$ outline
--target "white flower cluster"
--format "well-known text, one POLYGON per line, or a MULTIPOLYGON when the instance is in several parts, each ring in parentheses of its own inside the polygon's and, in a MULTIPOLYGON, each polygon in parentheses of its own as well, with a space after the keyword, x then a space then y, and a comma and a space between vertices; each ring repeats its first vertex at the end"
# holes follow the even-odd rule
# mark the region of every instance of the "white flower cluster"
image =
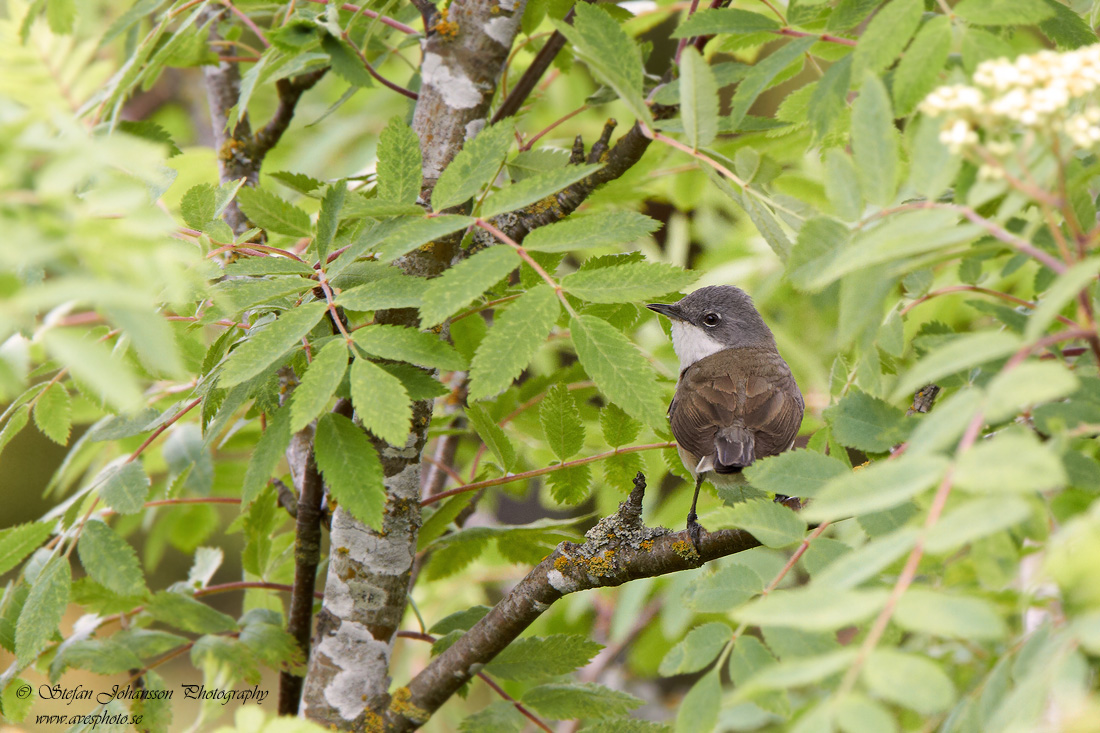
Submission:
POLYGON ((1089 148, 1100 142, 1100 109, 1090 97, 1100 88, 1100 43, 1064 53, 1045 50, 1035 54, 1021 56, 1011 61, 1004 58, 982 62, 975 71, 972 85, 952 85, 938 88, 921 103, 920 110, 928 116, 946 118, 939 138, 955 153, 978 141, 977 129, 986 131, 990 149, 996 153, 998 148, 1011 150, 1004 138, 1021 129, 1049 134, 1063 132, 1079 146, 1089 148))

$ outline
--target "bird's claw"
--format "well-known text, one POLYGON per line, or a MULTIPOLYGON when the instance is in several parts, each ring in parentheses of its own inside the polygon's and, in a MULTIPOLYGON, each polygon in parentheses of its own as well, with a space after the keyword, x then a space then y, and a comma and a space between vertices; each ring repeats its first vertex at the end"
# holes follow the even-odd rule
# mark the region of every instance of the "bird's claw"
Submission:
POLYGON ((701 554, 701 536, 704 529, 701 524, 699 524, 695 515, 691 513, 687 520, 687 530, 694 548, 697 553, 701 554))

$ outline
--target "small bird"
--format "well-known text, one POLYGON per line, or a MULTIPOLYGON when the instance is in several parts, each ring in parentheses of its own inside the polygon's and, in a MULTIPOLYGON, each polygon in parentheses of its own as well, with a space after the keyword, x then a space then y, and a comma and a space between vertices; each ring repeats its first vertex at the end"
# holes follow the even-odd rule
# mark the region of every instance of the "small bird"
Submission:
POLYGON ((739 472, 759 458, 776 455, 792 447, 804 413, 804 400, 787 364, 779 354, 773 335, 745 291, 731 285, 702 287, 674 304, 650 304, 646 307, 670 319, 673 346, 681 366, 676 390, 668 411, 672 433, 676 439, 681 460, 697 482, 686 526, 697 549, 703 527, 697 523, 696 504, 705 475, 715 486, 740 483, 739 472))

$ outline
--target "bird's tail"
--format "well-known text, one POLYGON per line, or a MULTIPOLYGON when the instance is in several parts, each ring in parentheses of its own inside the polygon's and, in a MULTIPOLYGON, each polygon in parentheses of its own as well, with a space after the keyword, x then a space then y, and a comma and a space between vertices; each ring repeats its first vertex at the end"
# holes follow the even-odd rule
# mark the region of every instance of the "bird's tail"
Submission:
POLYGON ((715 441, 716 451, 715 472, 721 474, 739 473, 744 467, 751 465, 754 459, 754 437, 752 432, 743 426, 736 425, 723 428, 717 433, 715 441))

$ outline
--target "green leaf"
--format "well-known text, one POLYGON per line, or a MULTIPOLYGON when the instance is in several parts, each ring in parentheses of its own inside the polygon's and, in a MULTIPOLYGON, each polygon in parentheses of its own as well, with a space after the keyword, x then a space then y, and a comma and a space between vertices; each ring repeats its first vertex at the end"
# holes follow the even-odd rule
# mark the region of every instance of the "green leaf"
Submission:
POLYGON ((767 547, 780 548, 802 541, 806 526, 797 514, 781 504, 765 499, 754 499, 731 506, 722 507, 714 512, 708 514, 704 523, 713 529, 738 528, 748 532, 767 547))
POLYGON ((762 14, 744 10, 728 8, 700 10, 687 16, 673 34, 673 38, 688 38, 704 35, 731 34, 745 34, 766 31, 779 30, 780 24, 775 20, 762 14))
POLYGON ((994 640, 1004 638, 1008 632, 1008 626, 990 603, 980 598, 968 597, 919 588, 911 588, 900 598, 893 619, 903 628, 919 633, 927 633, 942 637, 981 640, 994 640))
POLYGON ((315 442, 315 459, 332 497, 357 520, 377 531, 381 530, 386 496, 383 471, 378 455, 366 434, 347 418, 331 412, 321 417, 317 425, 315 442))
POLYGON ((389 444, 401 448, 405 447, 410 429, 412 417, 410 399, 401 381, 377 365, 363 358, 356 358, 352 365, 350 381, 352 400, 360 419, 369 431, 389 444))
POLYGON ((847 107, 847 95, 851 84, 852 72, 852 56, 849 55, 832 64, 814 89, 809 102, 808 119, 812 127, 815 141, 824 140, 831 130, 836 121, 847 107))
POLYGON ((889 593, 886 589, 837 591, 836 589, 813 586, 787 590, 780 590, 750 602, 741 608, 733 611, 733 618, 748 624, 782 626, 813 631, 832 631, 851 624, 859 623, 879 611, 885 604, 889 593))
POLYGON ((429 328, 441 323, 458 310, 468 304, 519 266, 521 262, 520 256, 511 246, 497 245, 482 250, 449 268, 439 277, 430 280, 423 296, 423 303, 420 308, 422 327, 429 328))
POLYGON ((600 424, 605 441, 611 446, 617 448, 633 442, 639 434, 642 426, 615 404, 609 404, 600 411, 600 424))
POLYGON ((756 64, 739 85, 731 103, 731 110, 724 124, 729 128, 736 129, 744 120, 746 115, 761 93, 770 86, 773 80, 782 72, 801 57, 818 40, 814 38, 800 38, 785 45, 756 64))
POLYGON ((132 514, 141 510, 148 493, 150 482, 139 460, 128 462, 114 463, 103 470, 95 480, 99 486, 99 495, 110 508, 122 514, 132 514))
POLYGON ((896 733, 898 727, 893 715, 881 704, 857 693, 850 693, 838 701, 834 709, 835 719, 840 731, 844 733, 896 733))
POLYGON ((324 32, 321 36, 321 43, 323 51, 330 56, 332 69, 335 73, 354 87, 363 88, 373 87, 372 77, 365 67, 362 60, 349 45, 342 40, 324 32))
POLYGON ((1007 356, 1021 347, 1021 340, 1016 335, 1003 331, 982 331, 955 338, 918 361, 899 381, 890 399, 894 401, 908 398, 913 391, 927 384, 936 383, 940 378, 1007 356))
POLYGON ((574 505, 580 504, 589 497, 591 482, 591 467, 587 463, 560 469, 548 474, 547 479, 553 500, 559 504, 574 505))
MULTIPOLYGON (((837 216, 847 221, 853 221, 861 217, 864 205, 855 167, 850 156, 842 150, 834 148, 825 152, 826 193, 828 200, 837 216)), ((844 231, 844 241, 847 241, 848 233, 844 231)), ((803 231, 799 231, 799 240, 801 241, 803 231)))
POLYGON ((581 365, 604 394, 627 413, 652 427, 662 430, 666 429, 666 420, 661 402, 661 392, 652 369, 644 357, 622 333, 605 321, 596 317, 582 314, 570 319, 571 336, 581 365))
POLYGON ((47 0, 46 17, 51 32, 60 35, 66 35, 72 33, 74 23, 76 15, 76 0, 47 0))
POLYGON ((944 516, 929 530, 925 544, 926 551, 931 554, 947 555, 966 544, 1021 523, 1031 515, 1031 506, 1022 498, 1011 496, 995 496, 978 498, 956 507, 944 516))
POLYGON ((431 200, 433 209, 438 212, 461 204, 475 195, 495 178, 513 141, 513 123, 511 119, 507 119, 478 133, 472 140, 468 140, 440 176, 433 191, 431 200))
POLYGON ((535 687, 524 693, 521 699, 523 703, 545 716, 557 720, 602 718, 622 716, 631 710, 642 705, 643 701, 631 695, 591 683, 551 683, 535 687))
MULTIPOLYGON (((450 215, 429 218, 421 217, 395 220, 381 224, 370 230, 347 252, 338 261, 343 263, 345 256, 354 255, 349 262, 366 250, 376 251, 380 261, 390 262, 425 244, 465 228, 475 221, 470 217, 450 215)), ((330 275, 334 277, 335 268, 330 267, 330 275)))
POLYGON ((768 492, 805 498, 815 496, 828 481, 836 477, 847 473, 849 469, 842 461, 814 451, 802 450, 794 450, 756 461, 744 471, 745 477, 753 487, 768 492))
POLYGON ((437 368, 443 370, 458 370, 466 367, 466 362, 456 350, 434 334, 421 332, 411 328, 387 324, 370 326, 356 330, 352 335, 357 346, 372 356, 399 361, 405 361, 427 368, 437 368))
POLYGON ((718 128, 719 103, 717 84, 709 65, 695 47, 689 44, 684 50, 680 62, 680 108, 686 137, 689 145, 694 149, 708 145, 715 139, 718 128))
POLYGON ((588 664, 602 646, 578 634, 555 634, 543 637, 534 636, 521 638, 511 643, 486 665, 485 671, 493 676, 511 680, 527 680, 567 674, 588 664))
POLYGON ((429 627, 430 634, 445 635, 454 631, 467 631, 491 611, 490 607, 482 605, 476 605, 466 609, 450 614, 429 627))
POLYGON ((57 631, 69 601, 71 585, 71 571, 67 557, 53 556, 42 568, 35 579, 18 618, 15 631, 15 651, 16 661, 20 667, 28 666, 47 645, 57 631))
POLYGON ((241 507, 243 512, 260 495, 280 462, 290 442, 292 433, 290 428, 291 416, 294 408, 292 396, 292 403, 289 407, 285 405, 276 410, 269 418, 267 428, 261 435, 252 452, 241 488, 241 507))
POLYGON ((400 117, 393 117, 379 135, 377 154, 377 195, 381 199, 398 203, 415 204, 420 192, 422 177, 422 159, 418 137, 400 117))
POLYGON ((666 677, 697 672, 709 666, 733 637, 733 630, 724 622, 711 622, 693 629, 666 653, 659 666, 659 675, 666 677))
POLYGON ((952 42, 950 20, 945 16, 937 15, 922 26, 896 68, 893 80, 894 107, 900 116, 908 116, 939 82, 939 75, 943 70, 949 54, 952 42))
MULTIPOLYGON (((528 720, 516 707, 514 703, 502 699, 489 705, 476 713, 467 716, 460 723, 458 729, 459 733, 519 733, 526 727, 528 720)), ((528 3, 526 8, 531 8, 535 3, 528 3)))
POLYGON ((816 574, 813 581, 817 587, 847 590, 858 586, 877 575, 904 554, 911 550, 917 539, 917 530, 909 528, 904 528, 889 534, 873 539, 861 547, 838 558, 816 574))
POLYGON ((145 611, 158 621, 187 632, 203 634, 212 634, 240 630, 236 620, 187 594, 167 591, 155 593, 145 606, 145 611))
POLYGON ((569 164, 569 155, 567 151, 555 148, 538 148, 538 149, 522 151, 508 161, 506 165, 508 173, 513 182, 518 182, 535 175, 564 167, 569 164))
POLYGON ((830 31, 841 31, 850 29, 864 21, 868 14, 881 5, 881 0, 840 0, 832 14, 828 18, 826 28, 830 31))
POLYGON ((1073 265, 1057 278, 1041 299, 1028 320, 1024 338, 1029 342, 1036 340, 1043 334, 1065 306, 1096 280, 1097 275, 1100 271, 1100 257, 1093 257, 1073 265))
POLYGON ((1031 361, 1021 364, 1014 369, 998 373, 987 386, 985 417, 991 423, 996 423, 1014 416, 1025 408, 1065 397, 1076 391, 1081 383, 1065 365, 1052 362, 1031 361))
POLYGON ((215 188, 212 184, 199 184, 189 189, 183 196, 180 203, 182 217, 188 227, 202 231, 216 217, 215 188))
MULTIPOLYGON (((314 282, 297 276, 235 279, 224 280, 214 285, 211 291, 217 303, 227 312, 240 312, 293 295, 294 296, 314 286, 314 282)), ((266 260, 275 258, 257 258, 266 260)))
POLYGON ((868 200, 883 207, 893 200, 896 186, 898 159, 897 144, 890 99, 885 87, 877 77, 869 73, 864 78, 859 96, 853 104, 851 127, 851 143, 855 165, 860 181, 863 194, 868 200))
POLYGON ((1053 10, 1041 0, 964 0, 953 8, 953 13, 972 24, 996 26, 1017 25, 1028 25, 1041 22, 1053 16, 1053 10))
POLYGON ((29 417, 30 408, 26 405, 21 405, 10 417, 0 432, 0 454, 6 446, 27 424, 29 417))
POLYGON ((955 686, 940 667, 925 658, 889 649, 876 649, 868 658, 862 674, 863 681, 871 692, 884 699, 914 710, 923 715, 932 715, 946 711, 955 700, 955 686))
POLYGON ((430 400, 450 393, 449 389, 423 370, 409 364, 397 363, 384 363, 379 366, 400 380, 412 401, 430 400))
POLYGON ((602 167, 601 165, 572 165, 531 176, 503 188, 487 197, 478 214, 483 218, 490 218, 506 212, 514 211, 544 199, 587 177, 602 167))
POLYGON ((555 384, 548 389, 539 409, 539 418, 549 446, 562 462, 567 460, 580 451, 585 440, 585 431, 578 408, 571 392, 562 384, 555 384))
POLYGON ((0 530, 0 576, 8 572, 52 535, 53 531, 52 524, 45 522, 36 522, 13 526, 0 530))
POLYGON ((369 282, 344 291, 336 298, 336 303, 350 310, 363 311, 374 311, 383 309, 417 307, 422 305, 424 295, 429 286, 430 281, 423 278, 400 275, 396 275, 369 282))
POLYGON ((346 343, 338 338, 331 341, 315 354, 299 384, 292 393, 290 408, 290 431, 296 433, 310 423, 323 411, 343 379, 348 364, 348 351, 346 343))
POLYGON ((87 337, 86 332, 75 329, 54 328, 46 331, 42 338, 47 350, 53 358, 69 369, 71 374, 94 391, 96 396, 121 412, 135 412, 144 405, 144 399, 133 372, 122 358, 114 353, 107 345, 87 337))
POLYGON ((982 441, 962 455, 958 460, 954 474, 954 482, 959 488, 979 492, 1022 492, 1027 493, 1064 486, 1067 480, 1063 464, 1054 450, 1042 444, 1032 432, 1023 430, 1013 430, 1000 433, 993 437, 982 441))
MULTIPOLYGON (((1092 27, 1074 10, 1054 0, 1044 0, 1045 4, 1053 11, 1053 15, 1040 23, 1040 28, 1044 34, 1054 42, 1059 50, 1074 49, 1093 44, 1097 42, 1097 36, 1092 27)), ((1096 15, 1096 6, 1091 11, 1090 18, 1095 19, 1096 15)))
POLYGON ((836 405, 824 411, 823 415, 832 429, 832 434, 841 444, 871 453, 881 453, 904 441, 913 425, 906 420, 904 411, 878 398, 853 389, 836 405))
POLYGON ((676 715, 675 728, 676 733, 693 733, 714 730, 717 722, 721 699, 720 671, 718 667, 701 677, 688 691, 681 701, 676 715))
POLYGON ((237 203, 252 223, 272 233, 301 237, 309 237, 312 233, 311 223, 306 212, 292 205, 276 195, 261 189, 245 185, 237 193, 237 203))
POLYGON ((497 311, 492 326, 478 347, 470 366, 469 400, 478 400, 490 397, 508 388, 527 366, 546 339, 558 318, 560 307, 555 292, 547 285, 538 285, 520 297, 507 308, 497 311))
POLYGON ((757 637, 743 633, 736 640, 729 659, 728 669, 731 681, 738 686, 742 685, 758 672, 767 667, 774 665, 777 660, 771 652, 757 637))
POLYGON ((776 664, 766 666, 742 685, 741 694, 747 696, 763 689, 783 689, 808 685, 830 676, 850 666, 857 653, 856 649, 846 649, 813 656, 786 658, 776 664))
POLYGON ((493 420, 484 407, 478 404, 466 406, 465 414, 476 432, 495 457, 500 467, 506 472, 512 470, 515 464, 516 458, 515 450, 498 424, 493 420))
POLYGON ((625 245, 650 234, 661 226, 659 222, 634 211, 607 211, 583 216, 571 216, 558 222, 537 228, 526 236, 522 243, 527 251, 562 252, 615 245, 625 245))
POLYGON ((282 312, 277 319, 262 328, 255 328, 250 331, 248 338, 231 353, 225 363, 219 379, 219 386, 230 387, 243 382, 262 373, 291 349, 300 346, 300 342, 313 328, 326 312, 327 304, 323 302, 314 302, 282 312))
POLYGON ((891 0, 872 19, 860 35, 858 44, 853 54, 853 75, 858 79, 862 79, 865 73, 878 74, 890 66, 905 47, 918 28, 924 8, 923 0, 891 0))
POLYGON ((698 274, 667 264, 641 261, 604 268, 582 269, 563 277, 560 284, 568 292, 582 299, 597 303, 622 303, 635 301, 684 289, 698 280, 698 274))
POLYGON ((878 462, 829 481, 816 498, 802 513, 804 519, 809 522, 831 520, 888 509, 909 499, 937 483, 947 468, 947 460, 937 455, 913 456, 907 454, 895 460, 878 462))
POLYGON ((130 545, 104 522, 89 520, 84 525, 77 547, 81 563, 90 577, 113 592, 126 596, 139 595, 145 592, 145 580, 136 553, 130 545))
POLYGON ((0 710, 7 721, 17 724, 22 723, 30 712, 35 700, 29 695, 25 695, 24 690, 32 689, 26 681, 17 675, 13 675, 0 693, 0 710))
POLYGON ((336 233, 345 199, 347 195, 347 181, 343 179, 334 184, 330 185, 321 203, 315 234, 313 240, 314 248, 320 261, 325 262, 336 233))
POLYGON ((38 429, 51 440, 61 445, 67 445, 72 423, 72 407, 68 392, 62 384, 53 384, 47 386, 35 400, 33 416, 38 429))
POLYGON ((729 609, 739 606, 764 590, 764 582, 756 571, 744 565, 730 564, 720 567, 716 572, 696 578, 686 590, 683 596, 684 605, 699 613, 726 613, 729 609))

